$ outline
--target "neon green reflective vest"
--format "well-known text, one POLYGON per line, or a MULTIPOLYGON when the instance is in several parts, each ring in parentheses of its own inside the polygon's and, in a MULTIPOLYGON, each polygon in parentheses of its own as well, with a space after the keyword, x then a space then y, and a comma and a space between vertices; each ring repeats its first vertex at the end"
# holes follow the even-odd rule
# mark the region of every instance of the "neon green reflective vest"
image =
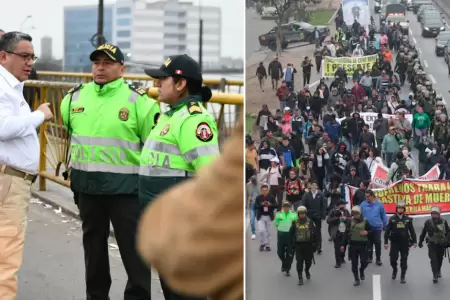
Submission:
POLYGON ((218 138, 218 132, 214 118, 201 103, 201 96, 189 96, 167 112, 160 115, 157 124, 150 134, 143 148, 140 162, 139 181, 139 198, 143 207, 160 193, 191 176, 202 167, 210 162, 219 155, 218 138))
POLYGON ((149 98, 144 90, 131 87, 121 78, 107 84, 100 86, 93 82, 81 85, 71 90, 62 101, 60 109, 64 124, 71 131, 71 168, 70 177, 72 190, 80 193, 104 195, 125 194, 138 194, 138 183, 139 163, 142 146, 160 113, 160 109, 156 100, 149 98))
POLYGON ((282 211, 278 213, 277 213, 275 217, 275 227, 277 228, 278 232, 289 232, 291 229, 293 221, 297 220, 298 216, 299 215, 291 211, 287 212, 282 211))

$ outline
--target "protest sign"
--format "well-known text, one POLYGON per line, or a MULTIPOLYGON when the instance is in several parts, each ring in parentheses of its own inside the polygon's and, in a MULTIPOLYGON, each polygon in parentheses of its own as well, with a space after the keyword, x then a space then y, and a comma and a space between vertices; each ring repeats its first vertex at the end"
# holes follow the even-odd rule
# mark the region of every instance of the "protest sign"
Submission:
MULTIPOLYGON (((396 205, 399 200, 405 200, 407 205, 406 214, 413 215, 424 215, 429 214, 432 206, 439 206, 442 212, 446 213, 450 212, 450 180, 431 180, 405 179, 388 187, 379 189, 373 189, 374 192, 377 199, 379 199, 384 206, 387 214, 396 214, 396 205)), ((352 204, 353 196, 357 189, 356 187, 346 186, 346 196, 350 208, 352 204)))
MULTIPOLYGON (((375 121, 378 117, 378 113, 366 112, 362 112, 360 113, 359 113, 361 118, 364 120, 365 124, 369 124, 369 131, 375 133, 375 130, 373 129, 373 125, 375 121)), ((398 117, 395 115, 387 114, 383 114, 383 117, 389 120, 391 118, 395 119, 398 117)), ((411 124, 412 121, 412 115, 410 114, 406 114, 405 117, 411 124)), ((340 119, 335 119, 340 123, 346 118, 338 118, 340 119)))

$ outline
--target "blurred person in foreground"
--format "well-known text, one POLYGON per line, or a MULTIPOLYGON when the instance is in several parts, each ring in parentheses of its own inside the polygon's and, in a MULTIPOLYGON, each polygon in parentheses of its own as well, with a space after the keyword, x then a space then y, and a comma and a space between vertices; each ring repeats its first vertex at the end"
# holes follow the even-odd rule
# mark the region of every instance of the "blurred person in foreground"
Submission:
MULTIPOLYGON (((139 197, 142 213, 146 206, 153 206, 154 199, 167 190, 175 185, 191 178, 200 170, 219 156, 218 131, 214 117, 210 114, 203 104, 211 99, 212 95, 211 90, 203 84, 203 80, 201 70, 197 62, 187 55, 175 55, 170 57, 157 69, 146 69, 145 73, 156 80, 159 101, 169 104, 170 109, 159 117, 158 122, 150 133, 141 156, 139 175, 139 197)), ((165 274, 160 274, 159 278, 164 295, 167 300, 180 299, 198 299, 187 295, 181 295, 170 287, 166 281, 165 274)), ((235 150, 243 157, 242 144, 235 150)), ((184 218, 190 220, 189 214, 185 214, 184 218)), ((208 194, 215 196, 217 192, 208 194)), ((171 218, 171 220, 179 220, 179 218, 171 218)), ((191 202, 184 197, 184 201, 191 202)), ((242 160, 240 171, 242 173, 242 160)), ((201 294, 197 296, 209 296, 201 294)), ((240 199, 242 202, 243 194, 240 199)), ((242 186, 243 179, 240 184, 242 186)))
POLYGON ((243 154, 241 150, 243 145, 243 128, 241 124, 233 136, 229 138, 224 146, 222 155, 210 165, 200 169, 196 177, 179 185, 160 196, 144 211, 140 224, 137 244, 142 257, 155 268, 164 278, 167 284, 181 293, 200 296, 206 296, 212 300, 238 300, 243 299, 243 277, 244 273, 243 262, 243 205, 242 200, 244 195, 243 186, 243 154), (211 201, 211 195, 214 195, 214 201, 211 201), (166 222, 170 219, 177 222, 166 222))
POLYGON ((27 225, 28 206, 31 196, 31 185, 36 180, 39 161, 40 147, 36 129, 45 121, 51 120, 53 116, 48 103, 40 105, 33 113, 23 97, 23 82, 28 79, 33 65, 36 60, 31 36, 18 32, 10 32, 5 34, 2 30, 2 36, 0 40, 0 204, 0 227, 1 231, 0 238, 0 300, 11 300, 16 298, 17 290, 17 275, 22 263, 24 242, 27 225))

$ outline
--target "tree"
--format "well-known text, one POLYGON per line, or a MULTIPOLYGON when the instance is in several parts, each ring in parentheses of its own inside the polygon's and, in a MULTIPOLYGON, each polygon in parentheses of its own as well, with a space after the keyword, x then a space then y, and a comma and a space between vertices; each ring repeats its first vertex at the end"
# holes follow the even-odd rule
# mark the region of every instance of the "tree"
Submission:
POLYGON ((277 26, 276 41, 277 39, 277 54, 281 54, 282 48, 282 41, 283 39, 281 29, 281 24, 285 23, 289 19, 289 14, 294 4, 299 2, 303 2, 303 0, 254 0, 254 3, 262 7, 271 7, 275 8, 276 14, 276 19, 275 19, 277 26))

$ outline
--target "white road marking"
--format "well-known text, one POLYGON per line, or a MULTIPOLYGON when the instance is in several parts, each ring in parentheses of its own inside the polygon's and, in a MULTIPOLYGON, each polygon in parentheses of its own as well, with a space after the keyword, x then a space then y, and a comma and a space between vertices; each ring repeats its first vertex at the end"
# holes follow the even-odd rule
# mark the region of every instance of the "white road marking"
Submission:
POLYGON ((426 60, 423 61, 425 68, 428 68, 428 64, 426 60))
POLYGON ((421 54, 422 54, 422 52, 420 48, 417 48, 418 53, 421 54))
POLYGON ((429 74, 431 75, 428 75, 428 76, 430 79, 433 85, 436 84, 436 81, 433 75, 429 74))
POLYGON ((417 45, 417 41, 415 37, 412 38, 412 39, 415 45, 416 43, 417 45))
POLYGON ((381 294, 381 284, 380 275, 373 275, 373 300, 380 300, 382 299, 381 294))
POLYGON ((312 87, 318 84, 319 84, 320 80, 317 80, 309 84, 309 87, 312 87))
MULTIPOLYGON (((408 33, 411 36, 413 35, 411 28, 409 28, 408 33)), ((413 38, 413 40, 416 40, 413 38)), ((415 42, 415 41, 414 42, 415 42)))

